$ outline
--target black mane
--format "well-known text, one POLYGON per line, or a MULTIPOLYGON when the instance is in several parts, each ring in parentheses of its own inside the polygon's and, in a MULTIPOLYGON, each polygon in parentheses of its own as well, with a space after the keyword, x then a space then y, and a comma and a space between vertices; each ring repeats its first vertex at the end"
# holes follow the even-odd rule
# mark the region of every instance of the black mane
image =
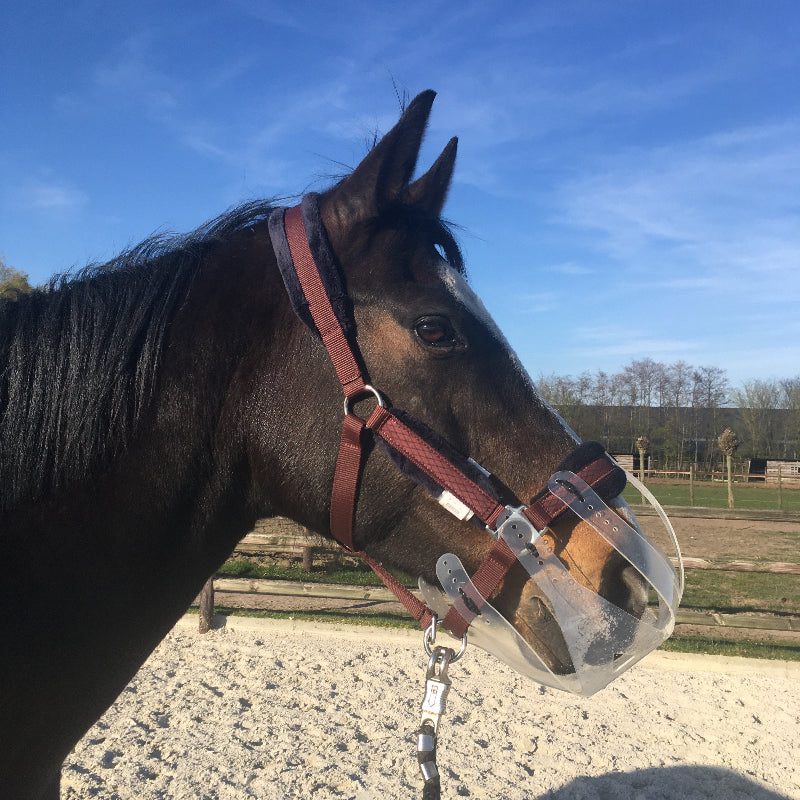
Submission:
POLYGON ((234 233, 267 218, 272 206, 261 201, 241 205, 189 234, 153 236, 104 265, 90 265, 76 274, 53 279, 47 287, 0 304, 0 512, 43 498, 95 473, 125 448, 152 395, 169 322, 186 297, 198 268, 211 249, 234 233))

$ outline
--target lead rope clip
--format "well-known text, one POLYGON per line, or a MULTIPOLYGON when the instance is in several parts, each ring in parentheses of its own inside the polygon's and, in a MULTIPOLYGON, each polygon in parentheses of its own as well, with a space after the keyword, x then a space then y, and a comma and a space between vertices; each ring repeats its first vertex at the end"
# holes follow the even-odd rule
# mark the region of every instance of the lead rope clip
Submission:
POLYGON ((436 751, 438 726, 446 707, 446 699, 451 687, 451 681, 448 675, 448 666, 460 658, 466 648, 466 633, 457 654, 452 648, 443 646, 434 646, 435 641, 437 620, 435 615, 424 636, 425 651, 429 656, 426 678, 425 695, 421 708, 421 723, 417 735, 417 754, 420 771, 424 782, 422 800, 440 800, 440 778, 436 760, 436 751))

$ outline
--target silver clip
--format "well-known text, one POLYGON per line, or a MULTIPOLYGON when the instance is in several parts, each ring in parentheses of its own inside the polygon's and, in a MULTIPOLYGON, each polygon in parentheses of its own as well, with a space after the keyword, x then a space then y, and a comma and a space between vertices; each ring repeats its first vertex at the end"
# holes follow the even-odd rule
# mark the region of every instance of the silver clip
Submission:
POLYGON ((448 668, 456 653, 449 647, 436 646, 431 653, 426 676, 426 688, 425 695, 422 705, 422 712, 421 723, 430 722, 435 734, 438 729, 439 720, 445 709, 447 695, 451 686, 451 682, 448 676, 448 668))
MULTIPOLYGON (((434 613, 428 628, 424 631, 423 642, 426 654, 430 657, 433 653, 433 646, 435 643, 437 625, 442 623, 434 613)), ((464 653, 466 649, 468 641, 466 631, 462 637, 461 645, 457 653, 451 658, 449 663, 454 663, 459 660, 464 653)))

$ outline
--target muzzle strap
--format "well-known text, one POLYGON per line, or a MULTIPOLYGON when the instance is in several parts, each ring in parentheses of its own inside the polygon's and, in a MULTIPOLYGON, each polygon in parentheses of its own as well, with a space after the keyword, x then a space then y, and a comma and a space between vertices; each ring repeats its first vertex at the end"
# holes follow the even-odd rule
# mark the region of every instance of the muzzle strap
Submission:
MULTIPOLYGON (((571 472, 579 476, 591 486, 596 493, 606 500, 620 495, 625 487, 627 480, 624 470, 607 454, 600 442, 588 441, 582 443, 571 452, 557 468, 556 471, 571 472)), ((568 510, 569 506, 545 487, 531 499, 524 513, 537 529, 541 530, 555 522, 568 510)))
POLYGON ((477 593, 464 595, 450 607, 442 622, 442 626, 457 638, 464 634, 474 619, 478 616, 517 559, 516 555, 503 539, 498 539, 487 556, 482 562, 472 577, 472 583, 477 593))

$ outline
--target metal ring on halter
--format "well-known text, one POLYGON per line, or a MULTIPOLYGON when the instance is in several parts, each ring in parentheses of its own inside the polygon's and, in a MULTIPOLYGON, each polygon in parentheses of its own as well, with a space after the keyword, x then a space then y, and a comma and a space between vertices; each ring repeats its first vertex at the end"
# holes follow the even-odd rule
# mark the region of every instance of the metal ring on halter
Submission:
MULTIPOLYGON (((430 624, 424 633, 423 642, 426 653, 430 658, 433 653, 431 646, 435 643, 436 635, 436 626, 442 623, 434 614, 430 624)), ((462 656, 466 649, 467 645, 467 633, 462 634, 462 640, 460 648, 449 663, 454 663, 462 656)))
POLYGON ((350 396, 346 396, 344 399, 344 409, 345 417, 351 413, 350 406, 351 402, 360 398, 367 394, 372 394, 380 407, 385 407, 386 404, 384 399, 380 392, 372 386, 367 383, 360 391, 350 396))

